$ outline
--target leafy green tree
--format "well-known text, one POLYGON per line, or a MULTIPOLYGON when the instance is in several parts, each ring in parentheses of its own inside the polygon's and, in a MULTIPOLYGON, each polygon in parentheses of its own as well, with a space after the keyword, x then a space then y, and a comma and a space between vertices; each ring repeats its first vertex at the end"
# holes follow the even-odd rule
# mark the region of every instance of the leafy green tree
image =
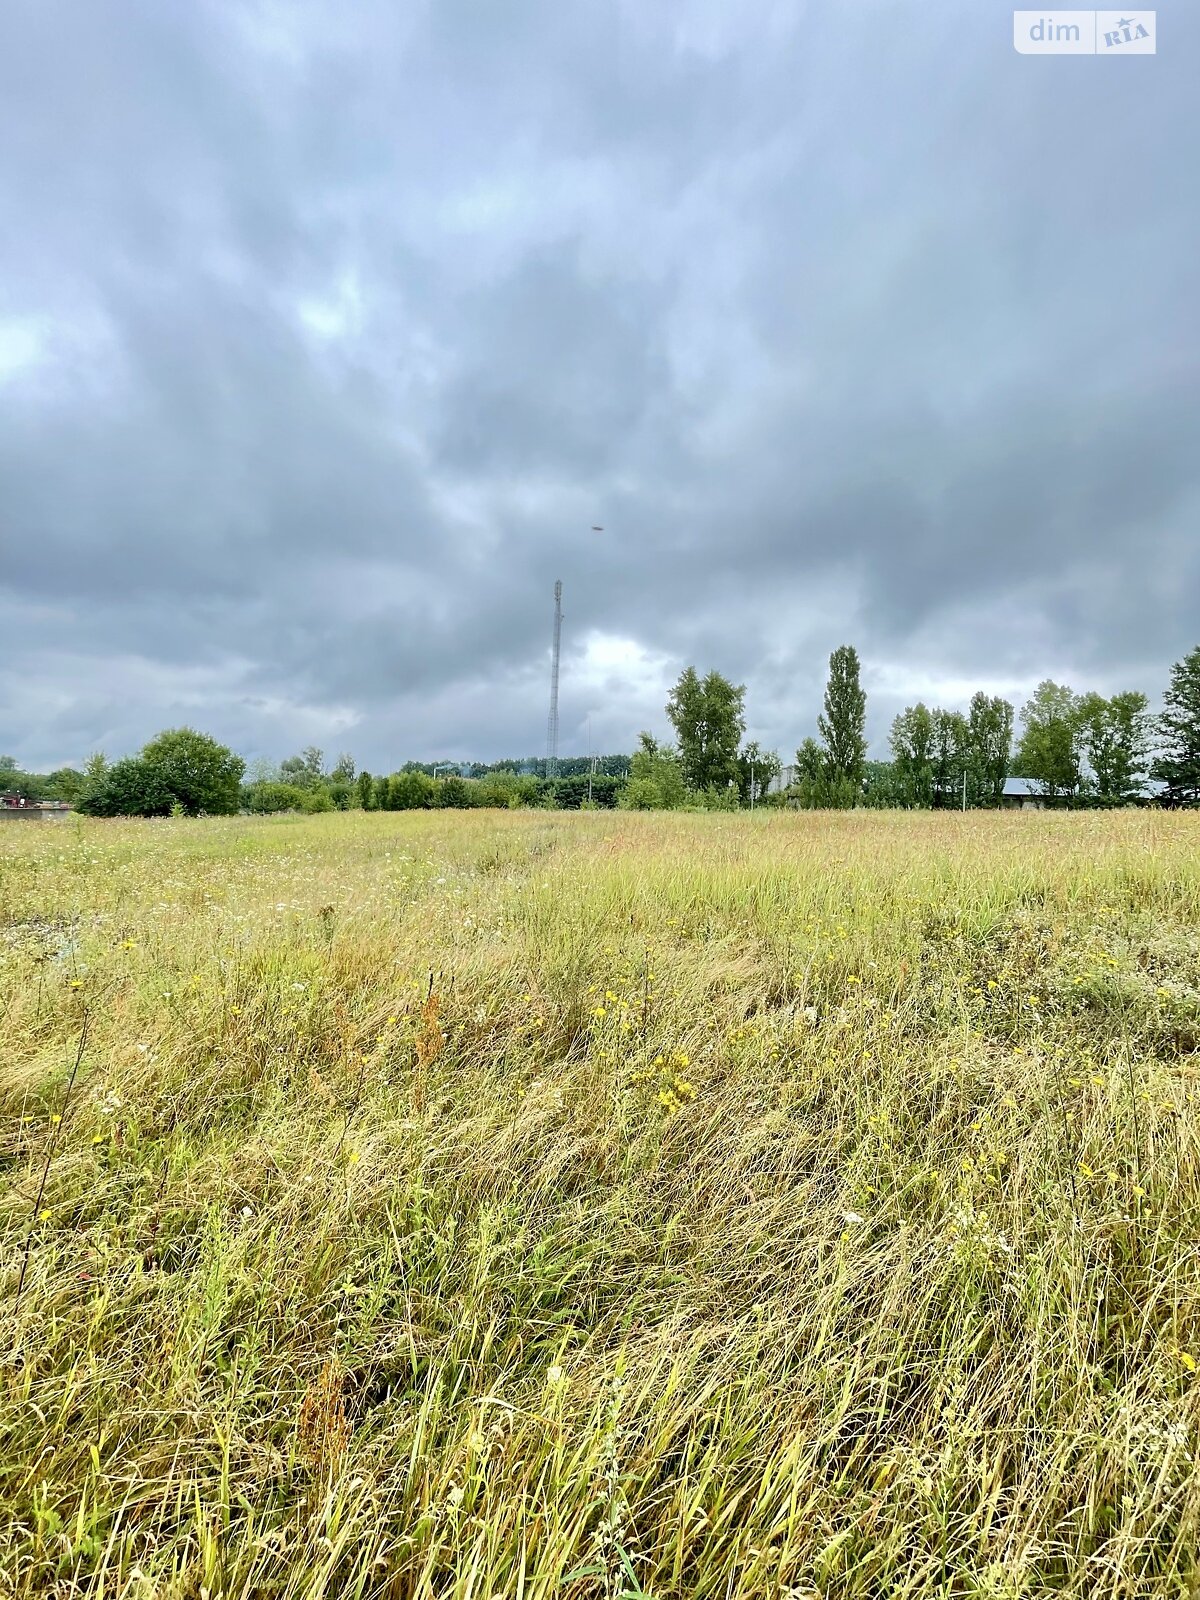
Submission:
POLYGON ((976 806, 993 806, 999 804, 1008 772, 1011 753, 1014 712, 1012 705, 1001 697, 989 697, 981 690, 972 697, 967 721, 966 758, 969 804, 976 806))
MULTIPOLYGON (((933 805, 935 781, 935 714, 922 702, 906 708, 894 719, 889 737, 893 756, 893 769, 887 791, 894 796, 897 804, 927 808, 933 805)), ((880 780, 877 776, 876 787, 878 792, 880 780)))
POLYGON ((1200 804, 1200 644, 1172 667, 1170 683, 1164 695, 1164 709, 1158 719, 1159 751, 1151 770, 1153 777, 1164 785, 1164 798, 1175 804, 1200 804))
POLYGON ((676 809, 684 804, 687 797, 681 761, 675 750, 669 746, 662 746, 647 732, 641 732, 639 740, 639 748, 632 757, 630 775, 619 802, 622 808, 638 810, 676 809))
POLYGON ((261 780, 246 786, 243 794, 244 808, 254 814, 274 814, 291 810, 302 810, 307 792, 295 785, 272 780, 261 780))
POLYGON ((815 784, 827 776, 827 761, 825 753, 817 742, 809 736, 796 751, 796 779, 798 784, 806 783, 815 784))
POLYGON ((444 808, 463 809, 470 808, 474 802, 471 784, 460 776, 450 775, 444 779, 436 780, 438 787, 438 799, 436 803, 444 808))
POLYGON ((358 774, 355 784, 358 804, 359 808, 365 811, 375 809, 375 794, 374 781, 369 771, 364 771, 358 774))
POLYGON ((808 809, 843 809, 853 807, 861 795, 861 785, 834 771, 827 751, 811 737, 806 739, 796 752, 796 781, 789 793, 789 799, 808 809))
POLYGON ((738 796, 742 805, 749 805, 751 800, 751 784, 756 805, 765 796, 772 782, 781 775, 781 763, 777 751, 764 751, 756 740, 748 743, 738 756, 738 796))
POLYGON ((577 773, 553 781, 551 787, 558 805, 562 809, 579 809, 587 805, 590 785, 591 791, 591 809, 609 809, 615 806, 623 785, 622 780, 611 776, 599 774, 590 777, 586 774, 577 773))
POLYGON ((1069 687, 1045 679, 1021 711, 1023 729, 1017 752, 1015 770, 1035 784, 1047 797, 1074 797, 1079 791, 1081 780, 1081 727, 1077 698, 1069 687))
POLYGON ((295 784, 303 788, 312 788, 322 783, 326 776, 324 768, 324 752, 317 747, 309 746, 299 754, 285 759, 280 765, 280 777, 283 781, 295 784))
POLYGON ((968 721, 960 712, 937 708, 932 713, 933 743, 934 804, 961 806, 964 773, 967 767, 969 734, 968 721))
POLYGON ((101 751, 95 751, 86 759, 84 770, 84 780, 77 803, 79 809, 87 811, 86 801, 90 793, 98 788, 107 774, 109 763, 106 755, 101 751))
MULTIPOLYGON (((510 768, 497 768, 487 772, 478 780, 477 802, 482 807, 516 809, 524 805, 533 805, 539 796, 540 780, 528 775, 520 776, 510 768)), ((586 795, 586 778, 583 789, 586 795)))
POLYGON ((81 793, 85 782, 84 774, 76 769, 69 767, 63 767, 55 770, 48 775, 46 782, 46 793, 48 798, 74 803, 81 793))
POLYGON ((133 815, 152 816, 168 814, 178 809, 191 816, 203 813, 213 815, 233 814, 239 808, 244 761, 208 736, 185 727, 165 731, 147 743, 137 757, 126 758, 109 766, 102 754, 89 758, 83 788, 77 802, 79 809, 97 816, 133 815))
POLYGON ((861 785, 866 755, 865 720, 866 697, 860 683, 860 664, 857 652, 852 646, 844 645, 834 650, 829 660, 829 675, 824 698, 824 709, 818 720, 818 728, 824 745, 830 777, 835 781, 844 779, 857 789, 861 785))
POLYGON ((21 796, 26 802, 35 803, 49 796, 48 776, 23 769, 12 756, 0 757, 0 787, 3 791, 21 796))
POLYGON ((165 816, 171 813, 178 799, 168 786, 164 772, 140 757, 127 757, 105 767, 102 773, 87 784, 78 801, 78 809, 86 814, 99 817, 136 816, 165 816))
POLYGON ((738 749, 745 726, 744 709, 745 687, 733 684, 714 670, 701 679, 693 667, 687 667, 670 693, 665 711, 675 730, 684 780, 688 788, 699 791, 712 787, 723 789, 739 780, 738 749))
POLYGON ((0 775, 0 787, 7 792, 18 794, 28 802, 38 802, 47 795, 47 780, 41 775, 27 772, 14 765, 5 769, 0 775))
POLYGON ((354 758, 347 752, 341 752, 331 775, 331 779, 343 781, 347 786, 355 781, 356 768, 354 758))
POLYGON ((908 775, 900 771, 896 762, 866 760, 862 804, 870 808, 883 809, 908 809, 919 808, 913 782, 908 775))
POLYGON ((245 766, 243 759, 210 737, 187 727, 164 731, 144 746, 140 758, 156 775, 158 780, 188 815, 224 815, 237 813, 240 785, 245 766))
POLYGON ((440 803, 437 782, 418 769, 401 770, 387 780, 387 810, 428 809, 440 803))
POLYGON ((382 810, 392 809, 390 802, 391 792, 391 781, 389 777, 381 775, 374 779, 373 790, 374 808, 382 810))
POLYGON ((1080 745, 1092 773, 1086 786, 1102 804, 1118 804, 1133 800, 1141 793, 1148 764, 1151 722, 1146 695, 1136 691, 1126 691, 1107 699, 1094 692, 1083 695, 1077 702, 1080 745))

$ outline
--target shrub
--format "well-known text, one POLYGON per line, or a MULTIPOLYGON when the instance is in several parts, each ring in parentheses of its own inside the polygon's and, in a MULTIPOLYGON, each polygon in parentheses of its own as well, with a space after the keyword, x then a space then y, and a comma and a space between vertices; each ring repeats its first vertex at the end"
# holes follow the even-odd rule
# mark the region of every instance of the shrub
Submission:
POLYGON ((276 781, 260 781, 246 787, 243 793, 245 809, 256 814, 272 814, 289 810, 304 810, 305 792, 295 785, 276 781))
POLYGON ((167 816, 176 803, 177 797, 168 786, 162 772, 139 757, 127 757, 112 764, 88 784, 77 803, 79 811, 99 817, 134 816, 167 816))

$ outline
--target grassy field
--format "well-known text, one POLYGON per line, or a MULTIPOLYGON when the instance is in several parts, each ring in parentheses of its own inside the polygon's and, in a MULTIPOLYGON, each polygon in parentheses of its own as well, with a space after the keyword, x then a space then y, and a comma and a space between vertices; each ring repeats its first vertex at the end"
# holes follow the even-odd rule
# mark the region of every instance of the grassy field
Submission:
POLYGON ((0 1215, 4 1309, 0 1466, 0 1592, 6 1596, 615 1597, 1170 1597, 1200 1593, 1200 1166, 1200 816, 813 813, 745 816, 493 813, 10 825, 0 835, 0 1215))

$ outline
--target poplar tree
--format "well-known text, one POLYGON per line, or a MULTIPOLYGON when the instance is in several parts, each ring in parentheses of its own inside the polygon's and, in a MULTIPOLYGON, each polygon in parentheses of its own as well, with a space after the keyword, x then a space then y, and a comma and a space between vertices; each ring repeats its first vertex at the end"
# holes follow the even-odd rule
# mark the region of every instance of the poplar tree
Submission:
POLYGON ((1158 720, 1160 752, 1151 769, 1152 776, 1165 784, 1165 797, 1174 803, 1193 804, 1200 802, 1200 644, 1172 668, 1170 684, 1164 696, 1164 710, 1158 720))
POLYGON ((865 719, 866 697, 860 683, 860 666, 858 654, 852 646, 842 645, 830 655, 828 680, 824 698, 824 710, 817 720, 831 777, 843 779, 859 788, 863 777, 866 756, 865 719))

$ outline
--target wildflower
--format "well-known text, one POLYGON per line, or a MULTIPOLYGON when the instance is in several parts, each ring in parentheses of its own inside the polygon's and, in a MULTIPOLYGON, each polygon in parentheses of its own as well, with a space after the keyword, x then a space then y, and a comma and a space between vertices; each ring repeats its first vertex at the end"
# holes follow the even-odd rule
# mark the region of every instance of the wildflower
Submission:
POLYGON ((80 990, 83 986, 82 980, 74 979, 69 982, 69 988, 72 990, 80 990))
POLYGON ((843 1214, 843 1221, 848 1225, 857 1224, 862 1224, 865 1220, 863 1216, 853 1211, 848 1211, 843 1214))
POLYGON ((1079 1163, 1079 1170, 1084 1177, 1091 1178, 1095 1176, 1094 1170, 1085 1162, 1081 1160, 1079 1163))
POLYGON ((1181 1352, 1179 1358, 1181 1363, 1189 1373, 1194 1373, 1197 1369, 1197 1362, 1195 1357, 1187 1352, 1181 1352))
POLYGON ((604 1018, 606 1014, 606 1010, 604 1006, 597 1006, 592 1009, 592 1014, 595 1018, 600 1019, 604 1018))
POLYGON ((49 1208, 39 1211, 39 1220, 44 1222, 50 1220, 52 1216, 52 1212, 49 1208))
POLYGON ((563 1384, 565 1380, 565 1374, 563 1368, 557 1364, 549 1366, 546 1376, 547 1384, 552 1387, 557 1387, 563 1384))
POLYGON ((134 940, 127 938, 121 942, 121 948, 125 950, 131 950, 136 949, 136 944, 134 940))

